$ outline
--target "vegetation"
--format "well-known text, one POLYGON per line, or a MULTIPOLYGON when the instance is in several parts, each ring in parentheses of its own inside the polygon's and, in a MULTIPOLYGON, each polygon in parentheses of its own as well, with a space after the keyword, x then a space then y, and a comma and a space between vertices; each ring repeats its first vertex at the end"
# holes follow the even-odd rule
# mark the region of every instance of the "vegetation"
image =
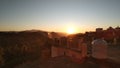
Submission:
MULTIPOLYGON (((30 61, 38 59, 42 59, 42 54, 43 50, 47 50, 45 51, 50 52, 50 44, 51 46, 50 39, 48 37, 47 32, 37 31, 39 32, 29 32, 26 31, 22 32, 0 32, 0 68, 2 67, 5 68, 12 68, 16 65, 27 61, 30 61)), ((48 55, 45 56, 50 56, 50 53, 44 53, 48 55)))

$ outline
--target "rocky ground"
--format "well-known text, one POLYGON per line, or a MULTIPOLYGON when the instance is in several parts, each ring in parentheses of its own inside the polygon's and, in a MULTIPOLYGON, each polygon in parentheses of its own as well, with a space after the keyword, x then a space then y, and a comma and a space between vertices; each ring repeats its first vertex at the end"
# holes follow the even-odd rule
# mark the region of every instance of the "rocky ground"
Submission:
POLYGON ((38 60, 31 62, 30 61, 17 66, 17 67, 14 68, 120 68, 120 64, 119 66, 120 62, 120 46, 110 46, 109 49, 108 53, 109 57, 110 60, 108 60, 103 63, 97 63, 96 60, 90 59, 91 58, 88 59, 84 62, 80 64, 73 62, 68 58, 66 57, 60 57, 52 58, 47 61, 43 62, 42 63, 38 60))

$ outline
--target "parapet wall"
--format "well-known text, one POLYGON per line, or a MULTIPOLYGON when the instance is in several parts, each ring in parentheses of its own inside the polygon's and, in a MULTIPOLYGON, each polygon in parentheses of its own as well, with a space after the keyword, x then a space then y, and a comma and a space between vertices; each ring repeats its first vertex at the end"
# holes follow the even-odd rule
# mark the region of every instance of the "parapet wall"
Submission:
POLYGON ((82 57, 82 55, 81 51, 74 50, 74 49, 65 48, 53 46, 51 48, 51 57, 65 56, 69 57, 72 61, 79 62, 81 62, 84 57, 82 57))

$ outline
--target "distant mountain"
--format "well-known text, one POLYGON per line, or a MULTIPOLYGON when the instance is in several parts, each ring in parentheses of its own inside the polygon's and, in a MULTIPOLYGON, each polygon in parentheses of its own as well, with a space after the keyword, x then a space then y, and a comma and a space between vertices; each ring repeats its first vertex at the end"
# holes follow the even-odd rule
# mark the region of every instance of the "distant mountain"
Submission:
POLYGON ((26 30, 23 32, 48 32, 46 31, 34 29, 30 30, 26 30))

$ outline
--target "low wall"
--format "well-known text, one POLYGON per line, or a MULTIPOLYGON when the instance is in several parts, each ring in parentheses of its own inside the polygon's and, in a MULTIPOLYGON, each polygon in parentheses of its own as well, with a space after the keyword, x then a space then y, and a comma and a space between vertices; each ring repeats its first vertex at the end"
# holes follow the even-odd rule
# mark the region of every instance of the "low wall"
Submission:
POLYGON ((82 58, 82 54, 81 51, 77 51, 72 49, 65 48, 52 46, 52 47, 51 51, 52 49, 51 53, 52 51, 51 56, 52 57, 65 56, 69 57, 72 61, 80 63, 84 58, 83 56, 82 58))
POLYGON ((65 52, 65 49, 63 48, 52 46, 51 49, 51 57, 63 56, 65 52))

